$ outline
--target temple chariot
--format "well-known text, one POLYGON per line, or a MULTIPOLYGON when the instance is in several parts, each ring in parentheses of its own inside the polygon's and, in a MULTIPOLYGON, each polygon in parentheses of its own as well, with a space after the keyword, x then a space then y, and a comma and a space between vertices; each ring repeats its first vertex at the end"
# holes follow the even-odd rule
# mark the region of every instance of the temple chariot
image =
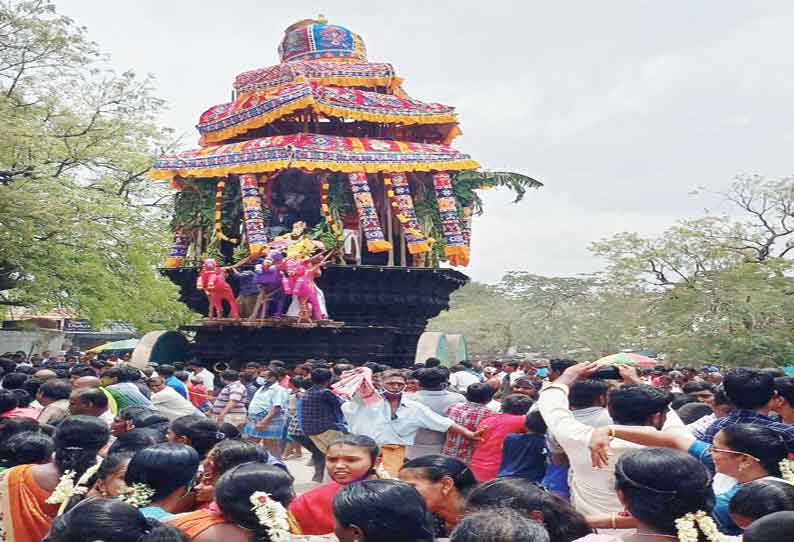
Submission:
POLYGON ((417 100, 405 92, 402 79, 391 64, 369 62, 361 36, 321 19, 300 21, 288 27, 279 47, 280 64, 239 74, 233 82, 233 101, 211 107, 198 118, 199 148, 159 157, 149 176, 168 182, 177 191, 172 225, 173 244, 162 272, 180 287, 182 302, 208 318, 183 330, 193 334, 192 355, 211 364, 221 361, 233 364, 278 358, 288 361, 316 358, 376 361, 398 366, 411 363, 427 321, 448 307, 449 295, 469 279, 455 268, 469 264, 472 216, 481 210, 477 189, 506 186, 520 195, 539 182, 519 174, 484 172, 475 160, 450 146, 461 132, 454 107, 417 100))

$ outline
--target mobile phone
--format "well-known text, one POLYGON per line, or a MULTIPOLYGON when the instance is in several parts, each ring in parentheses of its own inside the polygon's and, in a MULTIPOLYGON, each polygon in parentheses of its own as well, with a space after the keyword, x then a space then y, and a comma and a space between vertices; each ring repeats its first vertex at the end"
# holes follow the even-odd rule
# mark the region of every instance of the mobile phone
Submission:
POLYGON ((621 378, 620 374, 616 366, 605 366, 600 368, 589 376, 590 379, 601 380, 620 380, 621 378))

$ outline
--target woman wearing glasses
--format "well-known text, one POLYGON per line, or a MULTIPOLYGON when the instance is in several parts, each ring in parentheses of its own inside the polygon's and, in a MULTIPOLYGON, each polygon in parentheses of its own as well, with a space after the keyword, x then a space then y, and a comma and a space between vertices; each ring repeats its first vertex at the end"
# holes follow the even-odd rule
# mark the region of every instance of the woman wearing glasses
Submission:
POLYGON ((712 444, 697 440, 685 430, 675 429, 660 431, 647 427, 618 426, 612 425, 599 428, 593 433, 590 446, 595 467, 606 465, 609 439, 613 437, 649 446, 667 447, 685 451, 702 462, 712 473, 716 472, 734 480, 734 485, 718 494, 712 515, 722 533, 733 536, 741 534, 742 530, 731 519, 729 505, 732 497, 744 484, 757 480, 783 480, 780 463, 787 458, 788 451, 784 440, 777 432, 764 426, 747 424, 736 424, 725 427, 716 435, 712 444))

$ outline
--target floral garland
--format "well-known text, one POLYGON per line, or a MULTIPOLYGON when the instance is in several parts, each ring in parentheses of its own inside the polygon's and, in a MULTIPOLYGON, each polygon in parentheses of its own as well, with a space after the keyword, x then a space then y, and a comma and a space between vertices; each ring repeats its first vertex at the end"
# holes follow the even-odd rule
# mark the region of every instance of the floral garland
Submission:
POLYGON ((391 243, 385 240, 368 182, 366 173, 362 172, 355 172, 348 175, 355 204, 359 218, 359 221, 365 237, 369 251, 374 253, 387 251, 391 249, 391 243))
POLYGON ((794 461, 785 458, 779 462, 779 467, 781 472, 782 478, 790 484, 794 484, 794 461))
POLYGON ((164 267, 171 268, 181 267, 188 250, 190 237, 182 231, 180 230, 174 233, 172 245, 164 267))
POLYGON ((66 470, 62 474, 55 488, 45 502, 48 504, 60 504, 69 499, 74 494, 76 472, 70 470, 66 470))
POLYGON ((260 525, 264 526, 267 530, 269 538, 271 542, 289 542, 291 538, 289 522, 287 511, 282 504, 272 498, 272 496, 265 492, 257 491, 250 496, 249 500, 252 505, 252 510, 256 516, 260 525))
POLYGON ((150 504, 151 500, 155 493, 155 490, 145 483, 135 483, 131 486, 128 486, 120 498, 124 502, 138 508, 144 507, 150 504))
POLYGON ((469 253, 461 226, 455 197, 450 176, 447 172, 438 172, 433 175, 433 182, 442 225, 445 242, 444 253, 451 264, 455 266, 467 266, 469 261, 469 253))
POLYGON ((249 250, 251 254, 258 254, 264 252, 266 248, 267 238, 265 231, 264 217, 259 186, 259 181, 256 174, 245 174, 240 176, 241 195, 244 215, 244 221, 249 250))
POLYGON ((394 215, 402 226, 408 251, 412 255, 430 251, 430 246, 434 240, 424 235, 418 223, 407 177, 404 173, 393 173, 384 175, 384 185, 394 215))
POLYGON ((85 496, 89 490, 88 484, 91 479, 98 471, 103 461, 101 458, 96 464, 86 470, 73 487, 71 493, 62 500, 57 515, 60 515, 64 513, 70 499, 75 495, 85 496))
POLYGON ((682 517, 675 520, 675 525, 679 542, 698 542, 699 538, 699 532, 703 533, 709 542, 719 542, 721 539, 721 535, 714 520, 703 511, 699 511, 692 513, 688 513, 682 517))
POLYGON ((222 228, 221 215, 222 217, 222 210, 223 194, 226 183, 226 178, 220 178, 216 184, 214 215, 214 231, 217 238, 223 241, 229 242, 233 244, 238 244, 239 240, 235 238, 230 238, 223 233, 222 228))
POLYGON ((320 206, 321 212, 334 236, 339 240, 342 239, 343 234, 341 229, 334 219, 331 212, 329 202, 329 194, 328 194, 330 186, 328 179, 327 174, 323 174, 320 179, 320 206))

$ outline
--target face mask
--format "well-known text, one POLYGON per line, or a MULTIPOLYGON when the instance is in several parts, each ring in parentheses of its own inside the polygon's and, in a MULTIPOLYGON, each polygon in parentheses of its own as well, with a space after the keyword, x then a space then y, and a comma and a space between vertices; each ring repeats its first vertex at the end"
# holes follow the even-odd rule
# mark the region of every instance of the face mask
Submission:
POLYGON ((256 377, 256 379, 255 380, 257 385, 261 386, 265 385, 266 381, 263 377, 256 377))
POLYGON ((383 392, 383 397, 388 400, 399 400, 402 396, 402 392, 392 392, 385 390, 383 392))

